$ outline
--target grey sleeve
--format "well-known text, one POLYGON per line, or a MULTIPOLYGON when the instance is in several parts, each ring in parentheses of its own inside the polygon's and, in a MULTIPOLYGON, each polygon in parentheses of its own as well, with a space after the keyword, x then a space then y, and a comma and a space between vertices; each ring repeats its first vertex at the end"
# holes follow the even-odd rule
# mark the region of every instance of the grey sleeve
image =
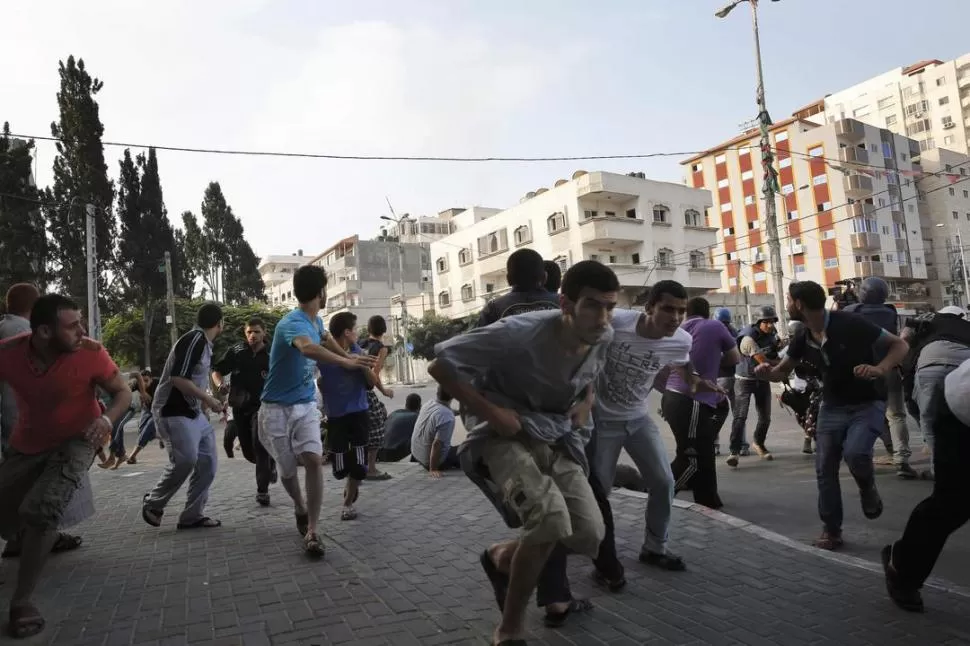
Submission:
POLYGON ((446 366, 449 370, 472 377, 484 371, 495 362, 504 360, 510 351, 513 337, 506 319, 485 327, 477 328, 442 342, 435 346, 435 361, 446 366))

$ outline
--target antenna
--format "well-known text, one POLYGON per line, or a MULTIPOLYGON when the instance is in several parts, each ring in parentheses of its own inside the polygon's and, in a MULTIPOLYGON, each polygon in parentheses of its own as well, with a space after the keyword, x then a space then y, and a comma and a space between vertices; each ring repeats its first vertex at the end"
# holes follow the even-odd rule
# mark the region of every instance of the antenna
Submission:
POLYGON ((385 196, 385 200, 389 208, 392 217, 395 221, 398 220, 398 219, 392 205, 391 204, 388 196, 385 196))

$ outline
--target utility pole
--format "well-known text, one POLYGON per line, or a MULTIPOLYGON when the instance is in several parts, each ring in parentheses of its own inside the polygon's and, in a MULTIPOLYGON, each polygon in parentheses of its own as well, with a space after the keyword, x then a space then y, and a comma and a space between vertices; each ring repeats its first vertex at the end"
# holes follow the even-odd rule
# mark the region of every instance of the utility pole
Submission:
POLYGON ((401 287, 400 292, 401 316, 401 335, 402 339, 401 354, 401 382, 408 384, 412 383, 411 375, 410 354, 407 349, 408 344, 407 325, 407 309, 404 264, 404 248, 401 238, 404 232, 404 226, 409 219, 407 214, 397 217, 387 197, 386 199, 391 215, 383 215, 379 218, 397 224, 397 244, 399 255, 399 267, 401 287))
POLYGON ((92 339, 100 339, 98 308, 98 284, 96 238, 96 207, 89 203, 86 207, 85 229, 86 233, 86 255, 88 333, 92 339))
POLYGON ((773 165, 773 156, 769 132, 772 122, 766 108, 757 8, 759 0, 736 0, 714 14, 720 18, 724 18, 737 6, 743 2, 748 2, 751 7, 755 50, 757 81, 756 101, 759 113, 758 118, 760 133, 760 143, 763 171, 763 192, 765 203, 765 224, 767 235, 776 313, 779 319, 780 328, 785 331, 787 322, 781 251, 778 230, 776 203, 776 195, 779 191, 776 171, 773 165))
POLYGON ((164 251, 164 263, 166 278, 166 296, 168 313, 166 319, 170 326, 170 330, 171 348, 175 346, 177 339, 177 333, 175 315, 175 307, 171 255, 170 251, 164 251))

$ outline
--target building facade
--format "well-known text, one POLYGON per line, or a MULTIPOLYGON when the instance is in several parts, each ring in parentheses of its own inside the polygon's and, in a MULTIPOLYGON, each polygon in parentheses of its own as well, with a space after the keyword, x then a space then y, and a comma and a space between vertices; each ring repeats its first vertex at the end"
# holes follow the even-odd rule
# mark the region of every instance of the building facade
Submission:
POLYGON ((264 284, 264 293, 267 304, 276 307, 296 305, 296 301, 292 294, 292 282, 293 274, 299 267, 310 263, 316 256, 303 256, 303 249, 291 255, 272 255, 261 259, 258 269, 264 284))
POLYGON ((396 221, 385 221, 378 235, 378 239, 392 238, 400 242, 418 244, 422 243, 427 244, 445 237, 453 233, 453 228, 449 218, 450 211, 445 211, 436 216, 426 216, 412 217, 408 214, 404 214, 396 221))
POLYGON ((928 205, 932 223, 931 234, 932 253, 941 286, 942 304, 947 305, 959 305, 966 307, 969 303, 963 266, 965 260, 970 254, 970 194, 970 156, 943 149, 936 148, 922 153, 921 160, 926 175, 920 182, 920 190, 928 205))
POLYGON ((475 315, 487 301, 507 291, 506 262, 509 254, 519 248, 533 248, 545 258, 556 261, 564 271, 580 260, 593 259, 612 267, 621 281, 624 304, 633 303, 646 287, 661 279, 677 279, 695 293, 705 293, 721 286, 719 271, 710 265, 710 252, 716 242, 716 229, 708 226, 705 215, 711 204, 710 193, 705 190, 645 179, 642 174, 626 175, 603 172, 577 171, 570 180, 559 179, 552 188, 541 188, 526 194, 517 205, 504 210, 478 207, 445 211, 456 232, 431 244, 434 308, 437 313, 452 318, 475 315))

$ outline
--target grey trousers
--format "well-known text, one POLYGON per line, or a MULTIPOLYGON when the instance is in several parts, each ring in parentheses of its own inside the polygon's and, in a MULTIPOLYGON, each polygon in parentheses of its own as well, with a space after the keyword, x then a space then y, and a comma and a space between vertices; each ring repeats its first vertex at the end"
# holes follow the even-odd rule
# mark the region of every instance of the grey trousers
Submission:
POLYGON ((903 394, 902 377, 899 371, 894 369, 889 374, 886 379, 888 392, 886 410, 886 415, 894 449, 893 460, 894 464, 899 465, 908 464, 912 452, 909 444, 910 440, 909 430, 907 424, 907 414, 903 394))
POLYGON ((163 510, 175 494, 190 476, 186 505, 177 522, 185 524, 193 523, 204 517, 204 509, 208 499, 209 491, 215 477, 218 463, 215 434, 211 424, 203 414, 195 418, 155 416, 156 425, 160 436, 165 440, 170 460, 157 484, 144 501, 147 507, 154 510, 163 510))
POLYGON ((914 394, 920 413, 919 421, 925 445, 929 448, 931 455, 931 468, 933 463, 933 457, 935 434, 936 415, 943 405, 944 392, 941 386, 947 375, 958 367, 953 365, 929 365, 918 369, 915 376, 914 394))

